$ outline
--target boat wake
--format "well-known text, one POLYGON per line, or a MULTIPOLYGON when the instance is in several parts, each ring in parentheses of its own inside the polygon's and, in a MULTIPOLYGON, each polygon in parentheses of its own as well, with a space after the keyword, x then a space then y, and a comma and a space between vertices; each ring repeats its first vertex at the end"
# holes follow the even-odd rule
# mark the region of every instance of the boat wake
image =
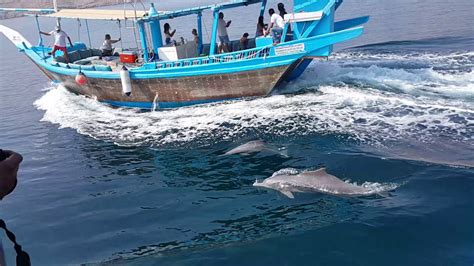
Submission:
POLYGON ((38 109, 46 111, 42 120, 56 124, 61 128, 71 128, 82 134, 121 145, 128 146, 178 147, 184 145, 212 145, 217 142, 249 137, 286 136, 299 136, 311 134, 322 134, 341 135, 360 142, 381 145, 391 141, 412 139, 422 143, 433 143, 441 139, 466 144, 467 148, 473 150, 474 122, 474 52, 453 52, 445 54, 427 53, 406 53, 394 54, 361 50, 352 50, 336 54, 333 61, 313 63, 298 81, 291 83, 284 89, 269 97, 225 102, 154 112, 112 108, 91 99, 71 94, 63 88, 52 89, 34 103, 38 109))

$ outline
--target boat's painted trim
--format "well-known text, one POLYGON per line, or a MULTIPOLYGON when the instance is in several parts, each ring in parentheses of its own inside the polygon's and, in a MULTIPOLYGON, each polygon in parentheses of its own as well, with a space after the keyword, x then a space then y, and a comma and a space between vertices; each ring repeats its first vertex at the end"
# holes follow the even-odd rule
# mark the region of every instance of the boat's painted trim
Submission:
POLYGON ((14 12, 31 12, 48 13, 52 13, 56 11, 53 9, 44 9, 26 8, 0 8, 0 11, 7 12, 9 11, 14 12))
MULTIPOLYGON (((274 67, 288 65, 305 56, 320 48, 357 37, 361 35, 363 31, 363 27, 359 27, 321 35, 301 40, 291 41, 274 47, 290 47, 291 45, 304 44, 305 48, 305 52, 276 56, 269 56, 265 58, 259 58, 233 61, 218 63, 191 66, 173 67, 161 69, 130 69, 130 75, 132 79, 167 78, 177 78, 181 77, 205 75, 222 74, 256 70, 264 68, 274 67)), ((79 73, 79 69, 70 69, 51 65, 47 60, 41 58, 41 56, 32 49, 26 49, 25 53, 40 66, 52 72, 60 74, 74 76, 79 73)), ((103 71, 93 71, 81 70, 85 75, 92 78, 115 79, 120 79, 119 72, 103 71)))

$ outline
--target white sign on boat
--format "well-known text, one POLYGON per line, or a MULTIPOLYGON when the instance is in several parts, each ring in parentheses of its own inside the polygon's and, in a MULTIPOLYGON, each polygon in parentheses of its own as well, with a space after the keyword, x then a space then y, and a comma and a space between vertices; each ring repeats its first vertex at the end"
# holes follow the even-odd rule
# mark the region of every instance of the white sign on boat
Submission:
POLYGON ((275 48, 275 54, 279 56, 280 55, 287 55, 292 54, 305 52, 305 47, 304 43, 302 43, 298 44, 290 45, 278 47, 275 48))

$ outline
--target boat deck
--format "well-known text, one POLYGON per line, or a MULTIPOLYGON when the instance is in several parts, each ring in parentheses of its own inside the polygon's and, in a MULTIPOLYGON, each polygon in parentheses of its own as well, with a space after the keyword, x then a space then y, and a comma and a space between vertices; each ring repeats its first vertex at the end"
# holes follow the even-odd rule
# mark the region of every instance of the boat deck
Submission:
POLYGON ((210 56, 206 56, 187 58, 171 61, 163 61, 159 60, 148 62, 126 63, 120 62, 120 57, 116 55, 112 56, 101 56, 100 49, 78 49, 86 46, 82 44, 75 44, 79 46, 71 48, 68 54, 70 63, 66 63, 61 51, 57 51, 56 55, 62 54, 54 58, 50 55, 51 47, 45 47, 37 46, 32 48, 43 60, 52 65, 58 67, 62 67, 70 69, 78 69, 88 71, 106 71, 119 72, 124 65, 129 69, 136 69, 140 68, 149 69, 163 69, 184 67, 204 65, 229 62, 248 60, 268 57, 271 53, 271 47, 261 47, 210 56))

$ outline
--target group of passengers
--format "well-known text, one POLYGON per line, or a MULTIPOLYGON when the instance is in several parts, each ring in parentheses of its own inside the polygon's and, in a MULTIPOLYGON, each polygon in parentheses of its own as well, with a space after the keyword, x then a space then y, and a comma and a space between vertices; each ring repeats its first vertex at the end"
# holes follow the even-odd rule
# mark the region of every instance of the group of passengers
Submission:
MULTIPOLYGON (((257 24, 256 37, 268 36, 272 32, 273 42, 275 44, 280 43, 282 35, 284 26, 284 17, 287 13, 283 3, 279 3, 277 6, 280 14, 275 13, 275 10, 272 8, 269 9, 270 20, 270 24, 264 24, 264 16, 259 16, 257 24)), ((224 14, 220 11, 218 21, 218 36, 219 40, 218 53, 229 52, 230 40, 226 29, 231 25, 231 20, 227 21, 224 20, 224 14)), ((245 50, 249 48, 249 38, 248 40, 249 35, 246 31, 240 39, 239 46, 239 50, 245 50)))
MULTIPOLYGON (((284 17, 287 13, 283 3, 279 3, 277 6, 279 13, 278 15, 272 7, 268 11, 270 18, 270 23, 265 25, 263 16, 259 16, 257 26, 256 37, 268 36, 271 32, 273 39, 273 43, 276 44, 280 42, 282 35, 285 22, 284 21, 284 17)), ((218 16, 217 35, 219 40, 218 53, 226 53, 230 51, 230 46, 231 42, 227 30, 232 22, 231 20, 225 21, 223 12, 219 12, 218 16)), ((164 23, 165 45, 174 45, 177 43, 171 39, 176 32, 176 29, 171 32, 169 23, 164 23)), ((249 33, 244 33, 240 39, 238 49, 241 50, 245 50, 249 48, 249 33)), ((198 46, 200 37, 195 28, 192 31, 194 41, 198 46)), ((200 54, 203 51, 199 51, 200 54)))
MULTIPOLYGON (((271 32, 273 39, 273 43, 276 44, 281 41, 284 25, 284 17, 287 13, 282 2, 277 5, 279 13, 278 15, 272 7, 268 11, 270 18, 270 23, 265 25, 263 16, 259 16, 257 26, 256 37, 268 36, 271 32)), ((218 16, 217 35, 219 40, 218 53, 226 53, 230 51, 230 41, 227 29, 231 24, 231 20, 228 21, 224 20, 224 13, 220 12, 218 16)), ((40 31, 40 34, 51 36, 51 34, 55 38, 53 49, 51 53, 54 59, 56 50, 59 50, 63 52, 66 62, 69 62, 66 46, 66 37, 72 47, 73 45, 69 36, 63 31, 62 31, 60 26, 57 26, 55 30, 50 32, 44 32, 40 31)), ((119 42, 122 39, 113 40, 109 34, 105 34, 105 39, 101 47, 102 55, 105 56, 113 56, 113 49, 112 44, 119 42)), ((165 45, 176 45, 176 43, 173 39, 177 29, 171 30, 170 23, 165 23, 164 27, 165 45)), ((246 31, 240 39, 238 49, 243 50, 249 49, 249 35, 246 31)), ((193 41, 199 49, 198 54, 202 54, 202 47, 199 47, 200 37, 196 29, 192 29, 193 41)))
POLYGON ((273 40, 274 44, 280 43, 282 35, 284 26, 285 26, 284 17, 287 13, 283 3, 278 3, 277 7, 278 7, 279 14, 272 8, 269 9, 268 12, 270 16, 270 23, 265 25, 264 21, 264 17, 262 16, 259 17, 257 25, 257 32, 256 37, 266 36, 272 33, 273 40))
MULTIPOLYGON (((62 30, 59 24, 53 31, 49 32, 44 32, 40 31, 39 33, 44 35, 53 36, 54 38, 54 43, 53 48, 51 52, 52 57, 55 58, 56 56, 56 51, 62 51, 67 64, 69 63, 69 59, 67 50, 66 45, 66 38, 67 38, 71 47, 74 46, 70 38, 66 32, 62 30)), ((114 40, 111 38, 110 34, 106 34, 105 39, 100 49, 103 56, 113 56, 113 49, 112 44, 119 42, 121 38, 114 40)))
MULTIPOLYGON (((263 16, 259 16, 257 24, 256 37, 268 36, 271 32, 273 39, 273 43, 276 44, 280 42, 282 35, 285 22, 284 21, 284 17, 287 13, 283 3, 279 3, 277 6, 280 14, 275 13, 275 9, 271 8, 268 10, 270 17, 270 24, 265 24, 263 16)), ((218 36, 220 41, 219 48, 219 53, 225 52, 229 51, 228 47, 230 43, 229 38, 227 33, 227 29, 230 25, 232 21, 224 21, 224 15, 221 11, 219 14, 218 27, 218 36)), ((245 50, 249 48, 248 44, 249 40, 249 34, 245 32, 240 39, 239 46, 239 50, 245 50)))

